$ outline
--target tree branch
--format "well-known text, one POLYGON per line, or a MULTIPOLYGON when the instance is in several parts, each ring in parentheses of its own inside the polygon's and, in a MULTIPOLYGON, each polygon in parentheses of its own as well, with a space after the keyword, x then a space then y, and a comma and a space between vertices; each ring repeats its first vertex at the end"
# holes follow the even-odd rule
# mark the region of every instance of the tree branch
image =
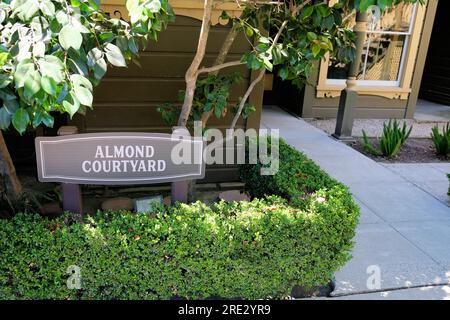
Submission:
POLYGON ((237 111, 236 114, 233 119, 231 124, 230 129, 234 129, 239 119, 244 107, 247 100, 252 92, 254 88, 264 77, 266 69, 262 69, 264 70, 261 70, 257 77, 252 82, 241 100, 237 111))
MULTIPOLYGON (((257 77, 252 82, 241 100, 237 111, 233 119, 231 124, 230 129, 234 129, 240 117, 246 102, 254 88, 264 77, 266 69, 262 69, 257 77)), ((276 45, 282 33, 286 27, 289 21, 285 20, 280 27, 280 28, 275 36, 272 44, 268 51, 271 51, 276 45)))
POLYGON ((187 71, 185 76, 186 86, 186 91, 184 100, 178 123, 179 126, 186 126, 192 107, 195 91, 198 74, 198 70, 201 63, 204 57, 209 33, 211 24, 211 17, 214 1, 215 0, 204 0, 204 9, 199 39, 196 53, 190 67, 187 71))
POLYGON ((198 70, 197 74, 206 73, 214 73, 219 71, 222 69, 229 67, 241 65, 246 64, 240 60, 235 60, 237 61, 233 61, 220 64, 212 66, 213 67, 205 67, 198 70))

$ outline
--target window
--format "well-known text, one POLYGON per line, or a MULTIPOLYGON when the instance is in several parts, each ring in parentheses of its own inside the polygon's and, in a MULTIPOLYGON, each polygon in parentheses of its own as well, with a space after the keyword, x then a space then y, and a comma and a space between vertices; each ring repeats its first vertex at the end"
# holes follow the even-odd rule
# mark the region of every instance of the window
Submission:
MULTIPOLYGON (((408 3, 402 3, 386 10, 382 14, 377 10, 370 10, 368 18, 366 38, 362 53, 360 69, 357 77, 359 86, 366 85, 400 86, 404 64, 407 56, 410 39, 414 29, 414 21, 417 11, 417 5, 408 3)), ((328 63, 327 78, 326 84, 339 84, 344 82, 347 77, 348 66, 329 59, 328 63)), ((353 13, 348 15, 347 19, 349 28, 355 24, 355 14, 353 13)))

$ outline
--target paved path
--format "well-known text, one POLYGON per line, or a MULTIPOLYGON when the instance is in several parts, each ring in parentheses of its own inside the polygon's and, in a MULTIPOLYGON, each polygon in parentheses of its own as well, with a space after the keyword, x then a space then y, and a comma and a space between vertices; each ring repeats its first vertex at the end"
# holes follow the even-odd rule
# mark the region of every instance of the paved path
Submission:
POLYGON ((368 158, 344 144, 331 138, 324 132, 276 107, 265 107, 262 116, 262 125, 267 128, 280 129, 280 135, 290 144, 306 154, 332 176, 349 186, 356 200, 361 205, 361 216, 355 239, 356 243, 351 261, 336 274, 336 288, 332 296, 349 299, 393 297, 435 299, 450 298, 450 270, 450 208, 446 194, 449 184, 445 173, 450 172, 450 164, 434 164, 430 165, 404 164, 382 165, 368 158), (376 282, 370 281, 379 270, 381 286, 377 287, 376 282), (432 289, 425 290, 430 284, 432 289))

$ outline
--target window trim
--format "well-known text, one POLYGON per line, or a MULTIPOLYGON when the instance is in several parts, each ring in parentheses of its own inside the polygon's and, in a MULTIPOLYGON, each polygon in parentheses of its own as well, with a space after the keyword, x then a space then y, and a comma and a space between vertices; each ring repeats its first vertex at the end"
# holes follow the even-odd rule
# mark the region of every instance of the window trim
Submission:
MULTIPOLYGON (((411 89, 411 83, 421 35, 421 33, 425 18, 426 5, 416 5, 413 19, 408 32, 378 31, 368 31, 368 33, 379 33, 386 34, 391 33, 400 35, 403 34, 407 35, 405 42, 405 49, 400 67, 398 79, 394 81, 376 80, 357 80, 357 85, 356 89, 360 95, 373 95, 386 97, 392 99, 399 99, 404 100, 408 99, 411 89)), ((340 96, 340 92, 346 87, 346 79, 327 79, 329 56, 328 54, 321 61, 319 65, 319 77, 316 88, 316 98, 322 98, 329 97, 331 98, 340 96)))

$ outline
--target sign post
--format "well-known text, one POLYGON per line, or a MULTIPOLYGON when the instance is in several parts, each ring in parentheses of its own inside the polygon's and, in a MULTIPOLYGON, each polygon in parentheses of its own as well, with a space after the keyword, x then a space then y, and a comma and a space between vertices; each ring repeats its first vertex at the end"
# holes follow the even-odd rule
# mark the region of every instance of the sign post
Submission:
MULTIPOLYGON (((82 196, 81 189, 80 185, 76 184, 66 183, 62 183, 63 205, 63 210, 74 213, 77 221, 82 222, 83 220, 83 213, 82 196)), ((74 126, 62 126, 58 131, 58 135, 61 136, 73 135, 78 133, 78 128, 74 126)))
POLYGON ((203 160, 203 139, 192 138, 186 128, 175 128, 174 134, 146 133, 113 133, 77 134, 76 127, 62 127, 59 131, 59 137, 37 137, 35 141, 39 182, 60 182, 63 186, 63 193, 64 209, 82 215, 82 206, 80 184, 109 185, 134 185, 141 184, 172 183, 172 201, 178 201, 187 202, 188 180, 203 179, 205 172, 205 164, 203 160))

